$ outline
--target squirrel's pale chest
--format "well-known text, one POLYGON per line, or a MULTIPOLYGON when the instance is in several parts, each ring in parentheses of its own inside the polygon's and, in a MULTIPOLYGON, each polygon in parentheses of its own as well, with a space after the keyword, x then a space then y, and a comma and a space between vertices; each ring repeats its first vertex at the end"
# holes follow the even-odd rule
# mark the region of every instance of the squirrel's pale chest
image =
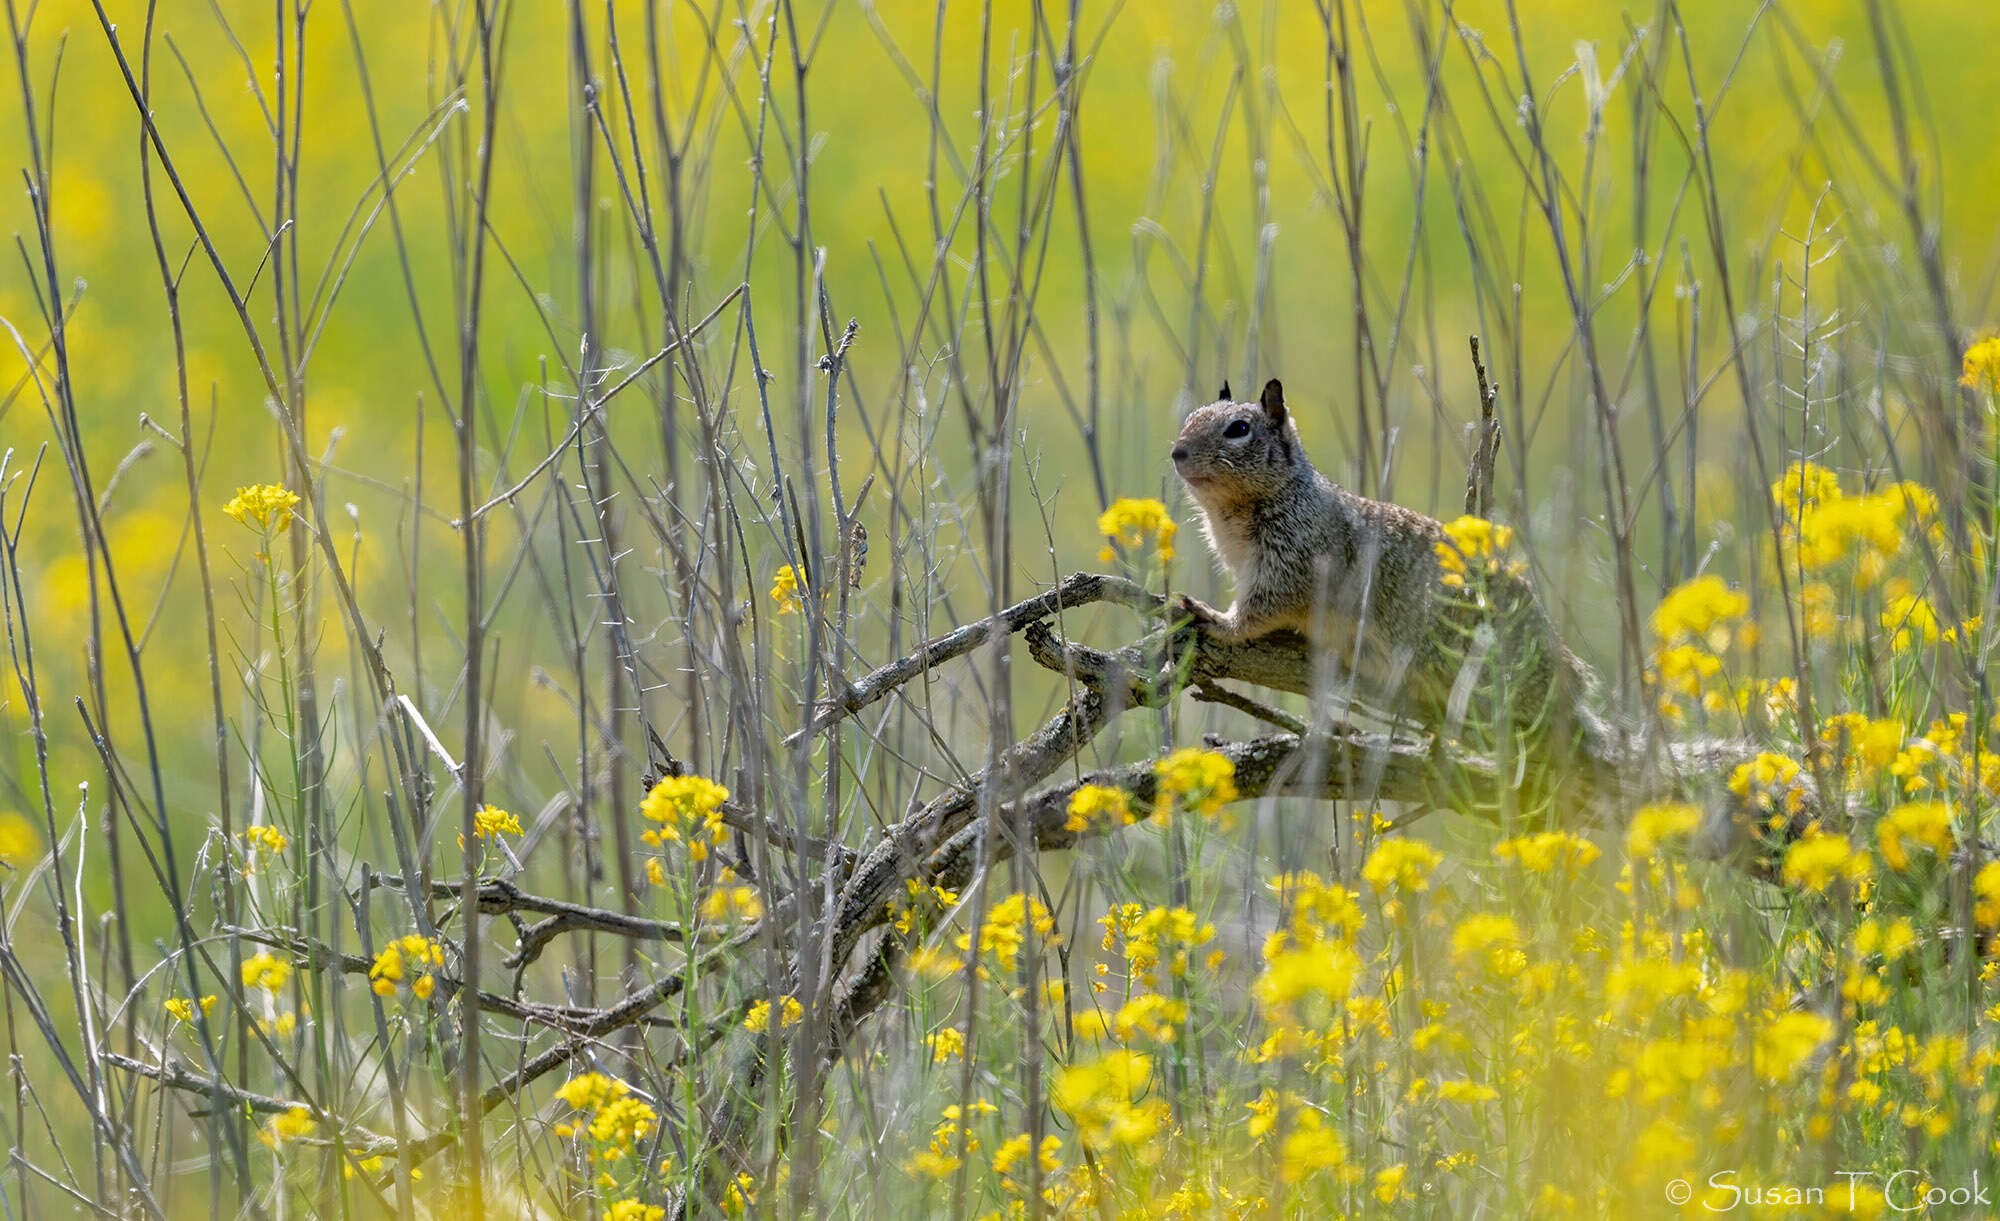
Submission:
POLYGON ((1257 584, 1259 548, 1255 546, 1247 523, 1235 517, 1203 509, 1203 530, 1211 551, 1230 573, 1239 591, 1257 584))

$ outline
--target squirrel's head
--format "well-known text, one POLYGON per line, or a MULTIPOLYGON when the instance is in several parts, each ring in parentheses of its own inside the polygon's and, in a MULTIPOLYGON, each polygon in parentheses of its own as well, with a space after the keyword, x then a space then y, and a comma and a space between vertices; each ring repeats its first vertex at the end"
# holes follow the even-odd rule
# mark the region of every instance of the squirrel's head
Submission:
POLYGON ((1268 381, 1256 402, 1233 402, 1226 382, 1216 402, 1198 408, 1188 415, 1171 454, 1177 472, 1203 504, 1219 506, 1277 492, 1295 476, 1300 453, 1297 432, 1284 403, 1281 384, 1275 379, 1268 381))

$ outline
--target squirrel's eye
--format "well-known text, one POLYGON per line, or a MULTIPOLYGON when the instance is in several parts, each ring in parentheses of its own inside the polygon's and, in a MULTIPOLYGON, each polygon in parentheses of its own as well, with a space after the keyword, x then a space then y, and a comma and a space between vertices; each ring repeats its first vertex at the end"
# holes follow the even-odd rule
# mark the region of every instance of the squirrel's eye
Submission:
POLYGON ((1250 425, 1246 420, 1239 419, 1233 421, 1227 425, 1223 432, 1223 437, 1231 439, 1237 439, 1247 436, 1251 430, 1250 425))

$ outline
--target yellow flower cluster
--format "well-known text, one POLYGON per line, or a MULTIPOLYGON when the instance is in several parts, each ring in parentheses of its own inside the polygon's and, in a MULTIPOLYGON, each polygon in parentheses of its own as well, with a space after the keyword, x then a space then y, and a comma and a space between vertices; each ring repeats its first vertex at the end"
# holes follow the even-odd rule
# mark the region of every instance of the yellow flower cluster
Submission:
POLYGON ((272 484, 259 484, 241 487, 224 506, 224 512, 242 524, 263 531, 284 526, 292 516, 291 510, 300 502, 300 496, 281 486, 272 484))
POLYGON ((1690 701, 1712 716, 1734 703, 1725 688, 1712 683, 1723 667, 1719 655, 1735 643, 1752 643, 1755 638, 1754 626, 1743 622, 1749 610, 1749 599, 1714 575, 1704 575, 1690 580, 1668 592, 1652 614, 1651 626, 1661 642, 1654 656, 1651 677, 1661 714, 1673 722, 1682 719, 1688 711, 1682 701, 1690 701))
POLYGON ((604 1221, 662 1221, 666 1211, 664 1207, 647 1204, 636 1198, 629 1198, 613 1202, 604 1214, 604 1221))
MULTIPOLYGON (((704 920, 752 922, 764 916, 765 908, 761 894, 755 887, 742 883, 732 869, 725 867, 719 872, 700 909, 704 920)), ((649 865, 657 865, 657 860, 648 860, 649 865)), ((656 884, 664 879, 655 879, 656 884)))
POLYGON ((1142 993, 1133 997, 1113 1013, 1103 1024, 1106 1035, 1124 1044, 1143 1039, 1168 1044, 1177 1039, 1179 1026, 1187 1020, 1188 1008, 1186 1002, 1154 993, 1142 993))
POLYGON ((1051 1093, 1052 1101, 1073 1120, 1078 1139, 1087 1147, 1102 1150, 1121 1148, 1143 1150, 1165 1127, 1168 1117, 1167 1102, 1157 1097, 1147 1098, 1152 1080, 1152 1057, 1120 1047, 1107 1052, 1096 1060, 1072 1064, 1058 1071, 1051 1093))
POLYGON ((1788 846, 1782 868, 1782 879, 1789 885, 1800 886, 1816 892, 1824 892, 1838 881, 1858 882, 1870 874, 1870 865, 1865 853, 1858 851, 1850 840, 1841 835, 1822 833, 1803 837, 1788 846))
POLYGON ((1959 384, 1975 390, 1983 390, 1990 395, 2000 396, 2000 337, 1987 337, 1971 345, 1963 356, 1963 375, 1959 384))
POLYGON ((1379 842, 1362 868, 1362 878, 1378 893, 1392 892, 1415 893, 1427 889, 1429 875, 1441 862, 1442 856, 1427 843, 1407 836, 1387 837, 1379 842))
POLYGON ((626 1096, 630 1091, 629 1085, 622 1080, 599 1072, 589 1072, 573 1078, 557 1089, 556 1096, 576 1111, 593 1111, 610 1101, 626 1096))
POLYGON ((420 974, 411 984, 411 992, 420 999, 428 999, 434 990, 435 980, 430 968, 443 966, 444 959, 439 942, 417 934, 410 934, 388 943, 376 956, 369 972, 371 987, 376 995, 387 997, 393 995, 406 976, 406 971, 416 970, 420 974))
POLYGON ((1503 841, 1495 846, 1494 853, 1499 860, 1518 864, 1523 868, 1536 873, 1560 872, 1573 877, 1588 867, 1600 854, 1600 850, 1589 840, 1569 832, 1551 831, 1503 841))
MULTIPOLYGON (((633 1094, 628 1082, 599 1072, 590 1072, 571 1079, 556 1091, 558 1097, 580 1115, 577 1121, 555 1124, 555 1135, 566 1138, 582 1132, 597 1145, 588 1155, 591 1160, 614 1162, 631 1152, 658 1127, 658 1115, 653 1107, 633 1094)), ((604 1183, 607 1187, 616 1182, 607 1175, 604 1183)))
POLYGON ((1942 636, 1940 622, 1934 608, 1928 600, 1910 591, 1906 582, 1897 581, 1890 589, 1880 619, 1881 626, 1890 635, 1891 647, 1898 652, 1906 652, 1919 645, 1935 645, 1942 636))
POLYGON ((1276 936, 1265 943, 1263 969, 1253 985, 1252 994, 1280 1023, 1291 1004, 1315 996, 1334 1003, 1348 996, 1362 972, 1363 962, 1351 946, 1337 940, 1319 940, 1303 943, 1276 936))
POLYGON ((309 1136, 316 1130, 317 1124, 310 1111, 300 1104, 274 1116, 265 1128, 258 1133, 260 1140, 269 1147, 277 1148, 287 1142, 309 1136))
MULTIPOLYGON (((166 1000, 163 1006, 169 1015, 179 1021, 186 1023, 194 1021, 194 1004, 189 999, 176 997, 166 1000)), ((201 997, 200 1006, 202 1014, 206 1015, 212 1011, 218 999, 215 995, 201 997)))
POLYGON ((956 1104, 945 1106, 940 1121, 933 1129, 928 1148, 905 1161, 905 1170, 920 1178, 943 1179, 954 1174, 964 1163, 960 1153, 975 1154, 982 1148, 979 1138, 968 1129, 977 1118, 994 1113, 998 1108, 981 1098, 962 1108, 956 1104))
POLYGON ((966 1044, 963 1031, 957 1027, 945 1027, 934 1033, 926 1036, 925 1045, 930 1052, 934 1063, 940 1063, 963 1057, 966 1044))
MULTIPOLYGON (((990 959, 1007 975, 1015 971, 1030 928, 1045 944, 1059 941, 1052 916, 1040 901, 1018 891, 993 903, 979 929, 979 957, 990 959)), ((962 953, 972 953, 972 933, 958 935, 955 944, 962 953)), ((987 969, 983 962, 979 969, 981 979, 988 978, 987 969)))
POLYGON ((1947 858, 1954 845, 1949 808, 1941 802, 1924 802, 1897 806, 1878 825, 1879 848, 1884 862, 1893 870, 1900 872, 1909 869, 1911 848, 1928 848, 1940 859, 1947 858))
POLYGON ((777 569, 770 595, 780 614, 798 613, 803 607, 801 592, 807 587, 799 569, 791 564, 777 569))
POLYGON ((1468 576, 1517 575, 1525 571, 1525 562, 1507 557, 1513 538, 1513 529, 1476 516, 1462 515, 1444 526, 1446 539, 1434 544, 1443 586, 1464 589, 1468 576))
POLYGON ((1983 929, 2000 929, 2000 861, 1990 861, 1981 868, 1974 881, 1975 919, 1983 929))
POLYGON ((927 884, 913 878, 905 880, 906 900, 900 902, 892 898, 888 908, 893 927, 900 934, 909 935, 921 926, 928 926, 930 916, 951 910, 959 901, 959 893, 948 888, 927 884))
POLYGON ((1268 881, 1268 888, 1280 897, 1288 916, 1288 928, 1292 938, 1305 943, 1329 934, 1337 939, 1350 939, 1362 929, 1366 920, 1356 893, 1336 884, 1328 884, 1318 874, 1302 871, 1276 875, 1268 881))
POLYGON ((1913 531, 1922 531, 1939 545, 1944 539, 1934 492, 1910 482, 1890 484, 1879 491, 1848 496, 1842 492, 1837 475, 1808 461, 1800 461, 1791 466, 1770 491, 1780 514, 1782 557, 1787 564, 1814 574, 1852 558, 1854 585, 1863 590, 1876 586, 1913 531))
POLYGON ((1069 816, 1064 825, 1064 829, 1073 832, 1082 832, 1095 823, 1115 828, 1132 825, 1135 820, 1127 795, 1122 789, 1092 784, 1086 784, 1079 787, 1072 795, 1067 807, 1069 816))
POLYGON ((482 840, 490 840, 504 834, 519 836, 523 834, 522 827, 515 816, 488 803, 474 813, 475 835, 482 840))
POLYGON ((1107 539, 1107 544, 1099 553, 1100 561, 1108 564, 1116 561, 1120 549, 1135 549, 1152 542, 1161 562, 1171 561, 1175 555, 1173 543, 1178 528, 1160 500, 1123 498, 1114 502, 1098 519, 1098 532, 1107 539))
MULTIPOLYGON (((760 1000, 751 1005, 747 1011, 743 1024, 744 1028, 753 1032, 763 1032, 768 1030, 771 1024, 772 1004, 767 1000, 760 1000)), ((794 997, 788 995, 781 998, 779 1003, 780 1029, 787 1029, 796 1025, 803 1019, 803 1008, 801 1002, 794 997)))
POLYGON ((1223 807, 1237 800, 1238 795, 1234 780, 1234 764, 1226 757, 1214 751, 1198 748, 1183 748, 1170 754, 1155 764, 1159 795, 1156 804, 1163 819, 1171 816, 1174 810, 1182 808, 1207 817, 1218 817, 1223 807))
POLYGON ((259 952, 241 963, 241 981, 244 988, 259 987, 274 994, 284 987, 292 972, 292 965, 287 961, 276 958, 267 952, 259 952))
POLYGON ((239 833, 246 847, 268 854, 274 855, 284 852, 289 844, 288 838, 276 828, 266 824, 252 826, 239 833))
MULTIPOLYGON (((1024 1132, 1011 1137, 997 1148, 992 1159, 993 1172, 1000 1177, 1003 1190, 1015 1195, 1023 1195, 1026 1189, 1014 1176, 1015 1168, 1027 1158, 1033 1145, 1032 1135, 1024 1132)), ((1037 1167, 1043 1180, 1050 1179, 1062 1170, 1060 1153, 1062 1142, 1059 1136, 1049 1134, 1044 1136, 1035 1155, 1037 1167)))
POLYGON ((1749 612, 1748 596, 1730 588, 1719 576, 1704 575, 1686 582, 1667 593, 1653 613, 1652 626, 1665 646, 1692 640, 1705 643, 1712 652, 1720 652, 1730 647, 1729 629, 1749 612))
POLYGON ((1475 913, 1464 918, 1453 931, 1450 941, 1451 958, 1460 967, 1478 966, 1492 976, 1506 978, 1517 974, 1525 965, 1525 956, 1522 949, 1523 935, 1516 921, 1504 913, 1475 913))
POLYGON ((587 1129, 590 1137, 604 1147, 603 1156, 613 1158, 621 1156, 647 1137, 657 1126, 657 1112, 643 1100, 628 1095, 609 1100, 600 1106, 591 1118, 587 1129))
POLYGON ((1857 713, 1850 712, 1831 715, 1821 722, 1821 740, 1834 747, 1850 782, 1860 786, 1871 786, 1885 769, 1892 767, 1903 754, 1905 727, 1899 719, 1873 718, 1857 713))
MULTIPOLYGON (((1269 885, 1287 904, 1284 921, 1262 946, 1262 967, 1250 990, 1272 1032, 1251 1058, 1258 1063, 1321 1043, 1319 1031, 1360 980, 1365 966, 1353 943, 1367 922, 1355 893, 1308 872, 1273 877, 1269 885)), ((1378 889, 1427 886, 1428 873, 1439 861, 1420 841, 1397 837, 1383 840, 1369 859, 1374 875, 1365 879, 1378 889), (1419 851, 1391 845, 1415 844, 1419 851)))
POLYGON ((1636 811, 1628 826, 1626 846, 1628 856, 1636 861, 1653 857, 1667 843, 1688 839, 1700 827, 1701 813, 1697 806, 1681 803, 1659 803, 1645 806, 1636 811))
POLYGON ((726 831, 721 808, 730 796, 725 786, 699 776, 666 777, 658 782, 641 802, 640 815, 657 826, 642 833, 642 841, 657 848, 667 842, 686 842, 691 860, 698 862, 707 858, 710 844, 721 843, 726 831))
POLYGON ((1797 761, 1781 754, 1762 752, 1753 759, 1734 768, 1727 783, 1728 790, 1751 807, 1778 816, 1796 813, 1803 807, 1805 795, 1800 779, 1802 770, 1797 761))
POLYGON ((1164 959, 1171 977, 1184 978, 1190 969, 1193 951, 1215 939, 1215 924, 1203 920, 1186 907, 1149 906, 1135 901, 1112 906, 1097 922, 1105 929, 1101 948, 1122 956, 1128 977, 1158 987, 1157 969, 1164 959))
POLYGON ((1833 1024, 1825 1017, 1815 1013, 1800 1011, 1789 1011, 1770 1018, 1757 1032, 1752 1059, 1754 1071, 1767 1082, 1777 1083, 1789 1080, 1806 1060, 1825 1045, 1833 1033, 1833 1024))
POLYGON ((1685 714, 1681 700, 1697 701, 1704 711, 1713 714, 1727 706, 1723 694, 1707 684, 1722 670, 1722 660, 1696 644, 1685 643, 1662 648, 1655 654, 1653 680, 1655 688, 1660 692, 1659 707, 1663 716, 1678 722, 1685 714))
MULTIPOLYGON (((487 803, 473 813, 475 837, 482 842, 498 841, 501 836, 509 834, 519 836, 523 835, 523 830, 517 818, 510 813, 487 803)), ((462 833, 457 839, 461 850, 466 846, 462 833)))

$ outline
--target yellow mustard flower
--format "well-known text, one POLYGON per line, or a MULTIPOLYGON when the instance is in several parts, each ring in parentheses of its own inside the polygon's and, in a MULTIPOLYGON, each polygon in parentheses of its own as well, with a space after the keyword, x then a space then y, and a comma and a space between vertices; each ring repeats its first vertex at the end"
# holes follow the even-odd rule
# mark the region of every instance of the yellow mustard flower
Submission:
POLYGON ((1119 788, 1085 783, 1074 792, 1067 806, 1069 816, 1064 825, 1065 830, 1076 832, 1085 831, 1093 822, 1116 827, 1130 826, 1135 820, 1126 793, 1119 788))
POLYGON ((1869 868, 1866 856, 1856 851, 1852 843, 1844 836, 1821 833, 1799 839, 1787 847, 1781 875, 1786 883, 1822 893, 1838 880, 1857 881, 1868 876, 1869 868))
POLYGON ((1685 582, 1667 593, 1653 613, 1652 626, 1663 642, 1674 643, 1689 640, 1705 642, 1713 652, 1728 648, 1730 627, 1749 612, 1749 600, 1745 594, 1733 590, 1718 576, 1704 575, 1685 582))
POLYGON ((698 823, 711 832, 719 830, 722 825, 721 807, 729 799, 729 790, 716 782, 699 776, 666 777, 653 787, 642 801, 640 809, 641 817, 660 825, 662 838, 677 840, 682 838, 682 830, 698 823))
POLYGON ((647 1103, 636 1097, 622 1096, 605 1102, 597 1109, 589 1124, 588 1133, 595 1140, 610 1147, 605 1153, 614 1158, 630 1150, 652 1132, 657 1127, 658 1113, 647 1103))
POLYGON ((1122 955, 1132 976, 1151 982, 1157 967, 1165 960, 1170 973, 1177 978, 1186 975, 1193 951, 1216 937, 1215 924, 1203 920, 1187 907, 1148 906, 1133 901, 1112 906, 1097 921, 1105 930, 1101 943, 1102 949, 1122 955))
MULTIPOLYGON (((995 1173, 1002 1176, 1004 1187, 1018 1194, 1021 1187, 1010 1178, 1015 1168, 1027 1158, 1033 1143, 1029 1133, 1021 1133, 1007 1139, 994 1153, 992 1164, 995 1173)), ((1043 1137, 1035 1159, 1044 1178, 1056 1174, 1061 1168, 1060 1151, 1062 1143, 1060 1137, 1050 1134, 1043 1137)))
MULTIPOLYGON (((163 1005, 169 1015, 181 1022, 192 1022, 194 1018, 194 1004, 188 998, 169 998, 163 1005)), ((215 995, 201 997, 200 1006, 201 1012, 205 1015, 212 1011, 218 999, 215 995)))
POLYGON ((267 854, 281 854, 289 845, 288 837, 274 827, 264 824, 252 826, 239 833, 246 846, 267 854))
POLYGON ((926 1036, 925 1043, 934 1063, 941 1063, 954 1059, 962 1058, 966 1046, 963 1031, 956 1027, 945 1027, 932 1034, 926 1036))
POLYGON ((1127 1001, 1111 1018, 1107 1029, 1115 1032, 1119 1041, 1128 1043, 1141 1037, 1164 1043, 1171 1043, 1176 1039, 1179 1025, 1187 1020, 1188 1008, 1185 1002, 1154 993, 1143 993, 1127 1001))
POLYGON ((1827 1018, 1812 1012, 1792 1011, 1774 1017, 1758 1030, 1753 1051, 1753 1066, 1759 1076, 1771 1083, 1786 1081, 1832 1035, 1833 1025, 1827 1018))
POLYGON ((802 609, 801 590, 807 588, 799 568, 793 565, 787 565, 777 569, 770 595, 780 614, 796 613, 802 609))
POLYGON ((1474 913, 1463 918, 1453 931, 1450 941, 1451 956, 1457 965, 1481 965, 1491 974, 1498 977, 1508 977, 1519 973, 1526 961, 1522 951, 1523 936, 1518 924, 1509 916, 1496 913, 1474 913))
POLYGON ((411 986, 420 998, 428 998, 434 985, 429 969, 443 965, 442 948, 438 942, 417 934, 410 934, 390 942, 376 955, 369 972, 372 990, 379 996, 392 996, 410 969, 420 973, 420 977, 411 986))
POLYGON ((310 1135, 317 1126, 308 1109, 302 1105, 292 1107, 288 1110, 273 1117, 264 1131, 259 1133, 260 1138, 269 1146, 276 1147, 288 1141, 310 1135))
POLYGON ((1341 1167, 1346 1159, 1345 1148, 1337 1134, 1326 1127, 1319 1111, 1303 1107, 1295 1117, 1290 1130, 1282 1143, 1279 1154, 1280 1178, 1287 1183, 1297 1183, 1320 1172, 1341 1167))
POLYGON ((1842 496, 1838 474, 1808 460, 1799 460, 1790 465, 1780 478, 1772 484, 1770 491, 1774 505, 1783 513, 1795 515, 1806 509, 1840 500, 1842 496))
POLYGON ((1384 838, 1376 847, 1363 867, 1362 876, 1378 893, 1390 891, 1417 892, 1427 889, 1429 875, 1442 861, 1441 855, 1426 842, 1405 836, 1384 838))
POLYGON ((573 1078, 557 1089, 556 1094, 575 1111, 593 1111, 611 1101, 626 1096, 630 1091, 629 1085, 622 1080, 599 1072, 589 1072, 573 1078))
POLYGON ((1337 1002, 1350 994, 1363 969, 1361 957, 1351 946, 1339 942, 1321 941, 1308 944, 1267 947, 1265 966, 1252 986, 1252 994, 1266 1009, 1281 1009, 1303 998, 1316 995, 1337 1002))
POLYGON ((1906 651, 1918 645, 1929 645, 1937 643, 1940 637, 1940 625, 1935 610, 1928 600, 1910 593, 1899 593, 1891 597, 1880 617, 1881 626, 1891 635, 1891 647, 1898 652, 1906 651))
POLYGON ((474 813, 475 834, 481 841, 494 839, 504 834, 520 836, 524 833, 521 825, 514 815, 488 803, 474 813))
POLYGON ((292 965, 287 961, 276 958, 269 953, 261 951, 241 963, 241 982, 244 987, 260 987, 274 994, 284 986, 292 973, 292 965))
MULTIPOLYGON (((1028 931, 1031 927, 1045 942, 1057 941, 1054 918, 1040 901, 1020 892, 1015 892, 993 903, 979 929, 979 954, 993 959, 1010 975, 1018 963, 1019 954, 1026 944, 1028 931)), ((955 942, 960 952, 971 953, 973 935, 969 932, 956 937, 955 942)))
POLYGON ((1156 763, 1155 770, 1159 780, 1160 805, 1164 813, 1182 807, 1205 816, 1216 817, 1225 806, 1237 800, 1238 794, 1234 781, 1234 765, 1227 757, 1217 752, 1200 748, 1185 748, 1176 751, 1156 763))
POLYGON ((1400 1200, 1415 1199, 1414 1194, 1405 1187, 1408 1175, 1408 1166, 1403 1163, 1395 1163, 1376 1172, 1372 1193, 1375 1198, 1385 1204, 1394 1204, 1400 1200))
POLYGON ((1696 806, 1683 803, 1660 803, 1641 807, 1634 815, 1628 828, 1626 846, 1628 856, 1635 860, 1651 858, 1666 842, 1684 840, 1694 834, 1701 822, 1701 812, 1696 806))
POLYGON ((756 887, 742 883, 732 870, 726 867, 721 870, 703 902, 701 913, 704 919, 717 921, 734 920, 748 922, 761 918, 766 910, 762 897, 756 887))
POLYGON ((1561 872, 1574 876, 1589 866, 1600 854, 1600 850, 1587 839, 1569 832, 1551 831, 1508 840, 1495 845, 1494 854, 1499 860, 1515 863, 1531 872, 1540 873, 1561 872))
POLYGON ((1453 588, 1465 587, 1467 575, 1506 572, 1516 574, 1525 570, 1524 562, 1507 560, 1506 554, 1512 544, 1513 529, 1476 516, 1462 515, 1444 526, 1446 539, 1435 543, 1434 550, 1440 567, 1442 584, 1453 588))
POLYGON ((1164 1130, 1168 1116, 1164 1099, 1139 1100, 1148 1092, 1152 1079, 1152 1057, 1124 1049, 1113 1049, 1095 1061, 1073 1063, 1058 1071, 1051 1092, 1051 1100, 1074 1120, 1078 1137, 1086 1146, 1102 1149, 1145 1145, 1164 1130))
POLYGON ((1974 881, 1975 917, 1980 926, 1991 929, 2000 927, 2000 861, 1990 861, 1981 868, 1974 881))
POLYGON ((1941 802, 1923 802, 1900 805, 1878 823, 1878 841, 1883 860, 1892 869, 1900 872, 1909 868, 1911 847, 1927 847, 1941 858, 1949 854, 1954 844, 1949 808, 1941 802))
POLYGON ((1727 783, 1728 790, 1756 808, 1769 812, 1781 809, 1788 813, 1795 812, 1803 806, 1804 795, 1799 786, 1802 769, 1796 761, 1784 755, 1763 751, 1753 759, 1734 768, 1727 783))
POLYGON ((289 521, 293 507, 300 503, 300 496, 283 487, 273 484, 259 484, 241 487, 224 506, 224 512, 242 524, 263 531, 281 527, 289 521))
MULTIPOLYGON (((769 1001, 757 1001, 747 1010, 743 1025, 747 1029, 754 1032, 761 1032, 769 1029, 772 1006, 769 1001)), ((803 1006, 794 996, 784 996, 780 1002, 780 1028, 790 1028, 803 1019, 803 1006)))
POLYGON ((1975 390, 1983 390, 1990 394, 2000 395, 2000 336, 1983 338, 1969 347, 1963 357, 1963 374, 1959 384, 1975 390))
POLYGON ((664 1207, 645 1203, 635 1198, 626 1198, 612 1203, 604 1214, 604 1221, 662 1221, 665 1215, 664 1207))
POLYGON ((1173 542, 1178 528, 1160 500, 1120 498, 1101 514, 1098 520, 1098 532, 1107 539, 1107 544, 1099 553, 1100 562, 1111 563, 1117 559, 1119 549, 1135 549, 1152 542, 1161 561, 1171 561, 1175 556, 1173 542))

